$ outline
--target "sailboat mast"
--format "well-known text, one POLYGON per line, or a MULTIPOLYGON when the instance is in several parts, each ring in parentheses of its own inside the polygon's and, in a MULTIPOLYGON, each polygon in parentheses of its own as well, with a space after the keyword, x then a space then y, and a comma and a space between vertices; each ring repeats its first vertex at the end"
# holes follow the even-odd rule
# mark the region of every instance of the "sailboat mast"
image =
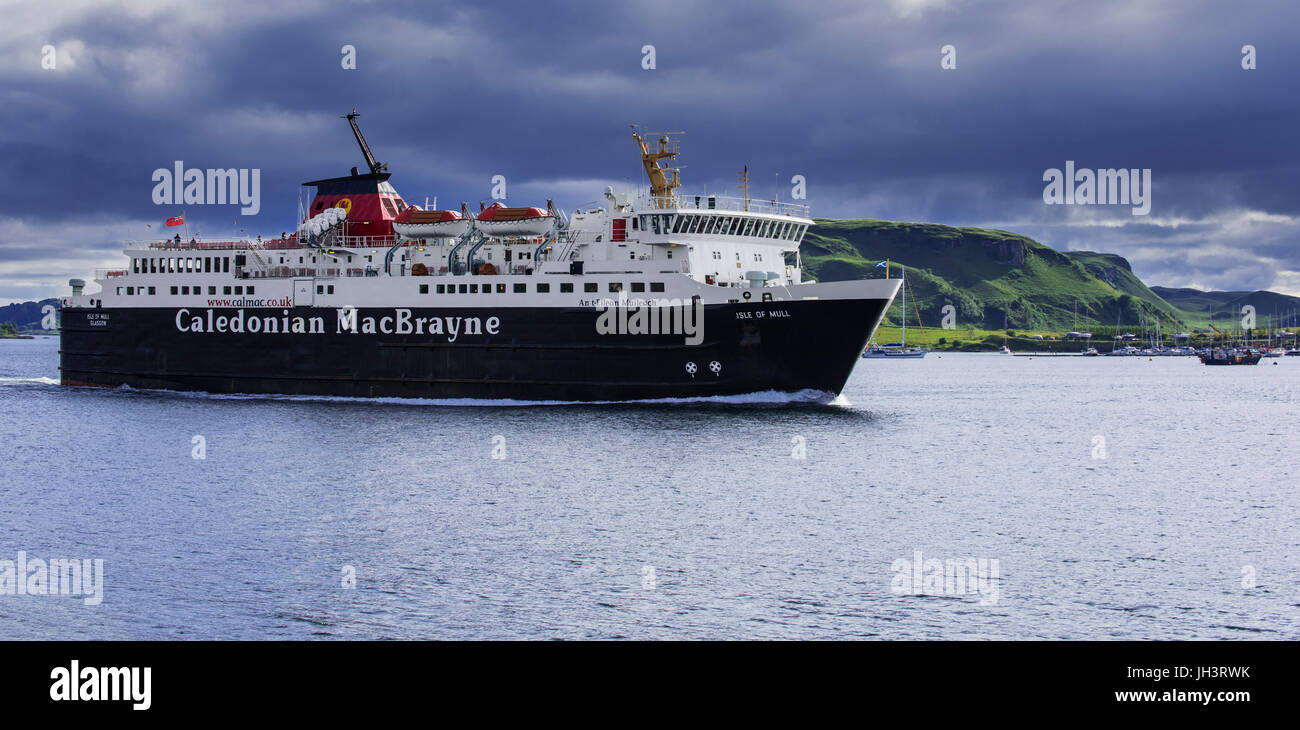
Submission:
POLYGON ((903 348, 905 348, 906 325, 906 292, 905 271, 905 267, 901 270, 902 288, 902 297, 901 301, 902 313, 902 330, 900 343, 903 348))

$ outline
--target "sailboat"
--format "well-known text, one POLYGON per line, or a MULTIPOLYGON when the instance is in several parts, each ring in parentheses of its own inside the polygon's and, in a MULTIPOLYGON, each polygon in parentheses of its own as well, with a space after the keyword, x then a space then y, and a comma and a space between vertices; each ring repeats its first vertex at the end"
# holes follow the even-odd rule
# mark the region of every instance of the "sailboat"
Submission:
MULTIPOLYGON (((906 269, 902 266, 903 287, 900 286, 902 314, 902 331, 899 343, 891 343, 883 345, 879 345, 873 340, 861 356, 864 358, 924 358, 928 351, 918 348, 908 348, 905 341, 906 335, 906 294, 907 288, 905 278, 906 269)), ((886 262, 886 276, 888 276, 888 262, 886 262)))
POLYGON ((1008 355, 1014 355, 1014 353, 1009 349, 1007 332, 1009 328, 1009 302, 1004 307, 1004 341, 999 351, 999 354, 1008 355))

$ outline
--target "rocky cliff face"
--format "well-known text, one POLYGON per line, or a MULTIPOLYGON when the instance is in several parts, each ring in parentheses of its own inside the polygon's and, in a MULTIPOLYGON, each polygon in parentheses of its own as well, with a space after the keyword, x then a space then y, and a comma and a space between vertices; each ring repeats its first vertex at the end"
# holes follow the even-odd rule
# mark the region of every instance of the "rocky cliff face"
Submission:
POLYGON ((1093 275, 1118 289, 1126 276, 1123 275, 1132 273, 1131 265, 1124 257, 1113 254, 1106 254, 1091 252, 1067 252, 1066 255, 1078 261, 1093 275))

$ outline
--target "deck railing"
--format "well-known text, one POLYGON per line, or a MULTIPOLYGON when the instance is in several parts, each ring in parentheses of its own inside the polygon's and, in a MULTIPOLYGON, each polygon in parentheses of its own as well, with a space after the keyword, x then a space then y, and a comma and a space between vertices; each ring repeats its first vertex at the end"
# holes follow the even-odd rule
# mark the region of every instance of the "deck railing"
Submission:
POLYGON ((654 196, 647 193, 640 193, 633 201, 638 212, 670 209, 713 210, 740 211, 806 218, 810 216, 810 207, 805 204, 791 203, 769 200, 705 194, 697 195, 688 195, 654 196))

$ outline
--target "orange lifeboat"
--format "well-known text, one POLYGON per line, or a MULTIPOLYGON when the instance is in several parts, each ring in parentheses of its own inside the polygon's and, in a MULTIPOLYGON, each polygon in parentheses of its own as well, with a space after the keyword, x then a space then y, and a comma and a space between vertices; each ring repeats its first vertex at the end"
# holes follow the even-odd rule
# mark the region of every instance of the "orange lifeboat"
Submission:
POLYGON ((555 217, 546 210, 535 207, 507 207, 498 200, 482 211, 477 218, 477 228, 486 235, 500 237, 522 237, 543 235, 551 230, 555 217))
POLYGON ((462 236, 469 228, 471 221, 456 211, 444 210, 423 211, 409 206, 393 222, 393 228, 401 235, 408 238, 454 237, 462 236))

